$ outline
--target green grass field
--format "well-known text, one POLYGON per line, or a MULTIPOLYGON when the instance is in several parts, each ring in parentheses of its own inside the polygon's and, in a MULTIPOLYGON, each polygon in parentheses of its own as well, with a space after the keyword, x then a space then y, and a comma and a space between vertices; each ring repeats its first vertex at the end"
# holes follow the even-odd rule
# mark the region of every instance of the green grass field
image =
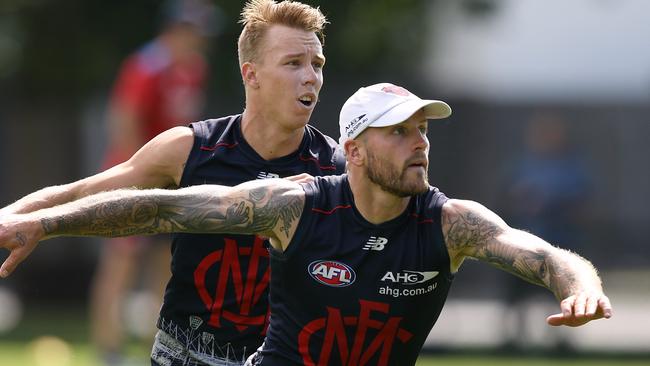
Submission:
MULTIPOLYGON (((26 317, 16 329, 10 333, 0 336, 0 366, 99 366, 96 356, 88 342, 88 325, 83 309, 65 307, 61 308, 31 308, 26 317)), ((494 351, 458 351, 442 353, 422 354, 416 366, 513 366, 517 365, 534 366, 650 366, 650 347, 647 354, 637 356, 631 355, 616 355, 610 354, 577 356, 573 355, 563 356, 548 356, 538 351, 526 356, 515 356, 494 351)), ((133 339, 127 351, 130 366, 150 365, 148 357, 150 349, 149 340, 139 343, 133 339)))
MULTIPOLYGON (((93 352, 88 344, 66 343, 55 337, 42 337, 30 342, 12 342, 8 341, 0 342, 0 366, 93 366, 98 364, 93 352)), ((457 354, 446 354, 442 355, 424 355, 417 361, 417 366, 513 366, 517 365, 536 366, 644 366, 650 365, 650 358, 638 358, 609 356, 603 357, 592 356, 578 357, 544 357, 502 356, 473 354, 469 355, 457 354)), ((130 352, 131 358, 128 366, 150 365, 145 350, 141 348, 133 348, 130 352)))

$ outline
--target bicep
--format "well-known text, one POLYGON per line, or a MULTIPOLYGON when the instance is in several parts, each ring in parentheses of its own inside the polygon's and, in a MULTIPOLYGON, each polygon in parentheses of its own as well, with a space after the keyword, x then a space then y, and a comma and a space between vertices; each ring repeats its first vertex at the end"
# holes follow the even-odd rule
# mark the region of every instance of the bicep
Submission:
POLYGON ((141 148, 128 160, 109 169, 92 176, 76 182, 79 197, 104 191, 130 187, 145 188, 165 188, 179 185, 183 170, 194 140, 192 129, 185 127, 175 127, 160 134, 147 143, 141 148))
POLYGON ((452 266, 456 271, 465 258, 471 258, 479 260, 516 275, 530 282, 541 285, 547 284, 549 280, 549 264, 557 254, 558 249, 536 236, 526 232, 509 227, 498 215, 478 203, 467 201, 455 201, 447 207, 443 207, 443 230, 452 261, 452 266))
POLYGON ((510 228, 500 217, 479 203, 471 201, 451 199, 444 204, 442 211, 442 228, 451 261, 452 271, 456 272, 466 257, 484 259, 485 249, 499 242, 510 228))

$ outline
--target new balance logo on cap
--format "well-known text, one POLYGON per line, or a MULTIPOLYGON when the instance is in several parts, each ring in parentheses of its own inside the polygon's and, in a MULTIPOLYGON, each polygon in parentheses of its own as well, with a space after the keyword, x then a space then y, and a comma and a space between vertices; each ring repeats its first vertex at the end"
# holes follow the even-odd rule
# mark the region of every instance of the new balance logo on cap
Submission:
POLYGON ((371 236, 367 243, 364 245, 363 250, 368 250, 379 251, 383 250, 385 246, 388 242, 388 239, 383 237, 379 237, 371 236))

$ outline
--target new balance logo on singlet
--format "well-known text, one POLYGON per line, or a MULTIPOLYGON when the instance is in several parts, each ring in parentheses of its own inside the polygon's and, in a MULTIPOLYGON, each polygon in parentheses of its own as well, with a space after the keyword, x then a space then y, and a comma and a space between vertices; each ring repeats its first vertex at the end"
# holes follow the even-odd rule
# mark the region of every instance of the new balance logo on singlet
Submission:
POLYGON ((367 243, 364 245, 363 250, 368 250, 379 251, 383 250, 388 241, 389 240, 383 237, 379 237, 371 236, 367 243))
POLYGON ((257 179, 264 179, 279 178, 279 175, 274 173, 262 172, 261 172, 257 175, 257 179))

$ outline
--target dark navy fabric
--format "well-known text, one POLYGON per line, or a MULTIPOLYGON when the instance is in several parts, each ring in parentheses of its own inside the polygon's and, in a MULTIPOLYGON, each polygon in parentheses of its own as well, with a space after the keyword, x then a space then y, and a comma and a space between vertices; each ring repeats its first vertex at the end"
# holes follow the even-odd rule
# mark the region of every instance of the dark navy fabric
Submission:
POLYGON ((282 253, 272 250, 271 307, 272 315, 266 341, 256 357, 255 365, 413 365, 425 340, 438 317, 446 299, 453 277, 440 223, 441 208, 448 198, 436 188, 431 187, 428 192, 412 197, 405 212, 393 220, 377 225, 366 221, 355 207, 347 176, 318 177, 313 183, 304 185, 307 201, 295 235, 286 251, 282 253))
MULTIPOLYGON (((158 324, 159 328, 183 344, 191 351, 239 360, 251 353, 261 344, 268 325, 268 308, 269 261, 268 246, 264 240, 255 236, 175 234, 172 245, 172 276, 167 286, 158 324)), ((251 180, 294 175, 307 172, 312 175, 339 174, 344 171, 345 161, 343 154, 338 151, 336 143, 313 127, 306 126, 303 140, 298 150, 290 155, 268 161, 263 159, 246 143, 241 132, 241 114, 190 124, 196 138, 182 175, 181 186, 204 184, 215 184, 232 186, 251 180)))

